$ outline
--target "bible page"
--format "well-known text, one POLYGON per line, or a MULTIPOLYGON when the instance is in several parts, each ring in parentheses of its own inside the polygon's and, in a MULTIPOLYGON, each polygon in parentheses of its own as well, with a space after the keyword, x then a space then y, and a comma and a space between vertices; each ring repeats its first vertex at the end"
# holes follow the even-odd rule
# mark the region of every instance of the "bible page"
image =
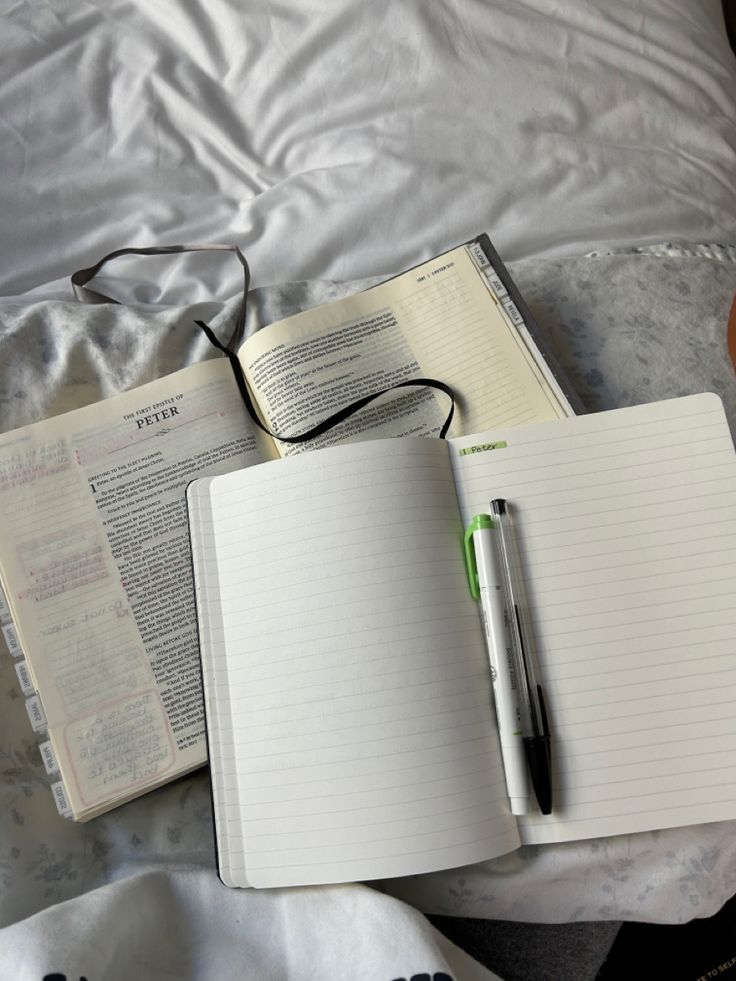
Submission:
POLYGON ((445 443, 420 439, 381 441, 327 449, 212 479, 205 503, 212 516, 192 517, 196 565, 216 570, 220 609, 211 612, 202 659, 216 688, 214 729, 222 758, 213 762, 213 781, 228 781, 235 773, 236 793, 215 786, 215 798, 224 804, 217 824, 221 844, 244 857, 241 871, 229 855, 220 864, 237 884, 261 887, 385 878, 470 863, 515 849, 519 842, 515 821, 510 815, 491 700, 490 675, 478 611, 470 596, 463 565, 461 527, 445 443))
POLYGON ((736 817, 736 607, 736 457, 722 405, 715 395, 699 395, 511 430, 502 429, 452 442, 453 464, 464 518, 488 509, 491 498, 505 497, 515 509, 542 683, 550 721, 554 787, 552 816, 531 815, 518 821, 526 842, 556 841, 657 829, 736 817))
POLYGON ((74 815, 83 819, 205 761, 204 728, 188 533, 184 492, 189 479, 262 461, 273 452, 248 419, 227 361, 217 360, 193 366, 108 400, 0 436, 0 515, 3 525, 0 566, 12 612, 47 719, 48 728, 74 815))
MULTIPOLYGON (((496 425, 513 425, 574 414, 549 371, 530 351, 536 347, 481 249, 474 244, 460 247, 373 288, 267 326, 246 340, 238 353, 249 384, 271 431, 289 436, 299 434, 353 401, 415 377, 431 377, 452 386, 458 399, 452 433, 471 432, 496 425)), ((392 391, 319 438, 300 445, 278 444, 283 455, 350 440, 391 436, 437 435, 449 409, 448 396, 427 388, 392 391)))

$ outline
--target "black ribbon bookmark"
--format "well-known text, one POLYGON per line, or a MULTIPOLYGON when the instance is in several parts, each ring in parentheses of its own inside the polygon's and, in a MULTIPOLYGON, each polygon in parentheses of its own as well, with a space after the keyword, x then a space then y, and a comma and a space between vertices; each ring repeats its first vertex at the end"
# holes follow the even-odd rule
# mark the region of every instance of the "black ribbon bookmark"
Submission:
POLYGON ((270 436, 287 443, 296 444, 304 443, 325 433, 353 415, 372 402, 389 392, 400 388, 428 386, 444 392, 451 400, 450 410, 439 434, 440 438, 445 438, 454 417, 455 397, 452 388, 444 383, 434 379, 420 378, 403 381, 377 392, 360 398, 335 412, 310 429, 298 435, 286 436, 270 431, 258 417, 250 395, 240 362, 236 354, 218 340, 211 328, 202 321, 194 321, 202 329, 211 343, 229 358, 238 388, 249 414, 258 427, 270 436))
POLYGON ((238 388, 249 415, 257 426, 271 437, 287 443, 297 444, 304 443, 321 435, 338 425, 377 399, 390 392, 401 388, 424 387, 433 388, 446 394, 450 400, 450 409, 439 433, 439 438, 445 438, 453 420, 455 407, 455 394, 450 386, 438 380, 424 377, 402 381, 370 395, 364 396, 341 408, 304 433, 288 436, 271 432, 257 415, 236 351, 242 340, 245 329, 247 302, 250 280, 250 270, 246 259, 236 246, 227 244, 206 244, 202 245, 176 245, 152 247, 132 247, 120 249, 109 253, 93 265, 72 274, 71 281, 74 293, 77 299, 86 304, 119 303, 119 301, 88 287, 88 283, 108 261, 124 255, 140 255, 145 256, 178 254, 203 251, 228 251, 234 253, 243 268, 243 294, 233 332, 226 344, 221 343, 209 326, 202 321, 195 321, 196 325, 202 329, 211 344, 227 356, 230 362, 238 388))
POLYGON ((199 245, 175 245, 152 247, 129 247, 113 251, 91 266, 73 273, 71 277, 72 288, 75 296, 80 302, 88 304, 104 304, 109 303, 119 305, 119 301, 87 286, 88 282, 93 278, 107 262, 124 255, 158 256, 197 252, 218 251, 233 252, 243 268, 243 295, 232 335, 228 341, 228 348, 237 348, 243 339, 245 326, 247 299, 250 282, 250 270, 246 259, 237 246, 226 244, 212 243, 199 245))

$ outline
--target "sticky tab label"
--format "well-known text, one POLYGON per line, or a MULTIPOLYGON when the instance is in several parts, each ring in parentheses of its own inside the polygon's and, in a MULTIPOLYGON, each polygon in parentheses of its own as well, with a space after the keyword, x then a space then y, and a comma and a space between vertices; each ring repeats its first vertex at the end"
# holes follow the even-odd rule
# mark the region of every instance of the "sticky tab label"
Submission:
POLYGON ((35 687, 30 675, 26 660, 23 659, 16 662, 15 669, 22 692, 25 696, 29 696, 35 694, 35 687))
POLYGON ((62 781, 58 781, 50 786, 59 815, 66 817, 71 817, 72 813, 71 807, 69 803, 64 785, 62 781))
POLYGON ((39 751, 46 771, 48 775, 51 775, 58 772, 59 770, 50 740, 47 740, 39 744, 39 751))
POLYGON ((523 322, 523 318, 515 304, 509 298, 503 302, 504 309, 512 322, 516 327, 523 322))
POLYGON ((489 268, 486 272, 486 277, 491 288, 495 294, 500 300, 508 296, 507 290, 500 279, 492 268, 489 268))
POLYGON ((45 730, 47 726, 47 721, 40 699, 36 694, 26 700, 26 708, 33 728, 35 732, 39 732, 45 730))
POLYGON ((488 258, 483 250, 477 242, 474 242, 467 246, 468 251, 480 270, 490 266, 490 263, 488 258))
POLYGON ((2 633, 9 650, 13 657, 20 657, 23 653, 14 623, 8 623, 2 626, 2 633))

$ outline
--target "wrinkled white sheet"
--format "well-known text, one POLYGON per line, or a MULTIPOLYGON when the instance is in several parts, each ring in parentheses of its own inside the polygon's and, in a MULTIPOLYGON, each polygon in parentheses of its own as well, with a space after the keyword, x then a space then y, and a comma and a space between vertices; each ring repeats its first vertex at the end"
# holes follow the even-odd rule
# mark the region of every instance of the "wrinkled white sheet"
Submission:
MULTIPOLYGON (((191 0, 110 0, 106 2, 2 0, 0 43, 0 296, 39 289, 121 245, 203 241, 234 241, 251 257, 257 285, 321 277, 342 280, 395 272, 487 229, 505 260, 544 254, 579 254, 596 246, 679 240, 721 242, 736 241, 736 61, 727 44, 719 0, 452 0, 440 3, 349 0, 191 0)), ((238 287, 226 264, 188 263, 197 276, 186 296, 168 294, 169 303, 230 296, 238 287)))
POLYGON ((358 885, 257 895, 227 890, 201 870, 187 869, 175 875, 162 871, 135 875, 58 906, 3 931, 0 953, 0 976, 9 981, 39 981, 50 973, 74 981, 81 977, 96 981, 152 981, 208 978, 217 981, 259 981, 349 979, 353 981, 405 981, 410 978, 438 981, 502 981, 444 938, 425 919, 403 903, 358 885))

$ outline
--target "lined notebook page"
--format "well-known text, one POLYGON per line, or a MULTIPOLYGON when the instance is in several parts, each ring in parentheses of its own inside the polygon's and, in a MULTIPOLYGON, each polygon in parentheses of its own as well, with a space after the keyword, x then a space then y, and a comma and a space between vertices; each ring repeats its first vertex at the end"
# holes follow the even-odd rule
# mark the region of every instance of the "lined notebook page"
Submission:
POLYGON ((516 506, 552 735, 555 798, 553 816, 519 820, 524 841, 545 842, 654 829, 736 817, 736 524, 736 458, 722 406, 715 395, 701 395, 675 400, 452 441, 461 508, 466 516, 487 508, 491 497, 505 497, 516 506), (461 447, 506 439, 507 447, 463 456, 455 455, 461 447))
POLYGON ((207 684, 210 732, 216 732, 218 760, 212 759, 220 834, 231 854, 226 864, 231 880, 239 881, 236 841, 242 839, 243 885, 274 886, 391 877, 465 864, 515 849, 520 841, 508 805, 492 709, 488 662, 476 606, 470 598, 462 565, 461 527, 445 443, 414 439, 349 445, 311 453, 212 479, 208 493, 212 524, 203 515, 198 526, 198 552, 205 562, 216 561, 221 599, 202 650, 207 684), (218 784, 232 785, 236 774, 237 800, 218 784))

